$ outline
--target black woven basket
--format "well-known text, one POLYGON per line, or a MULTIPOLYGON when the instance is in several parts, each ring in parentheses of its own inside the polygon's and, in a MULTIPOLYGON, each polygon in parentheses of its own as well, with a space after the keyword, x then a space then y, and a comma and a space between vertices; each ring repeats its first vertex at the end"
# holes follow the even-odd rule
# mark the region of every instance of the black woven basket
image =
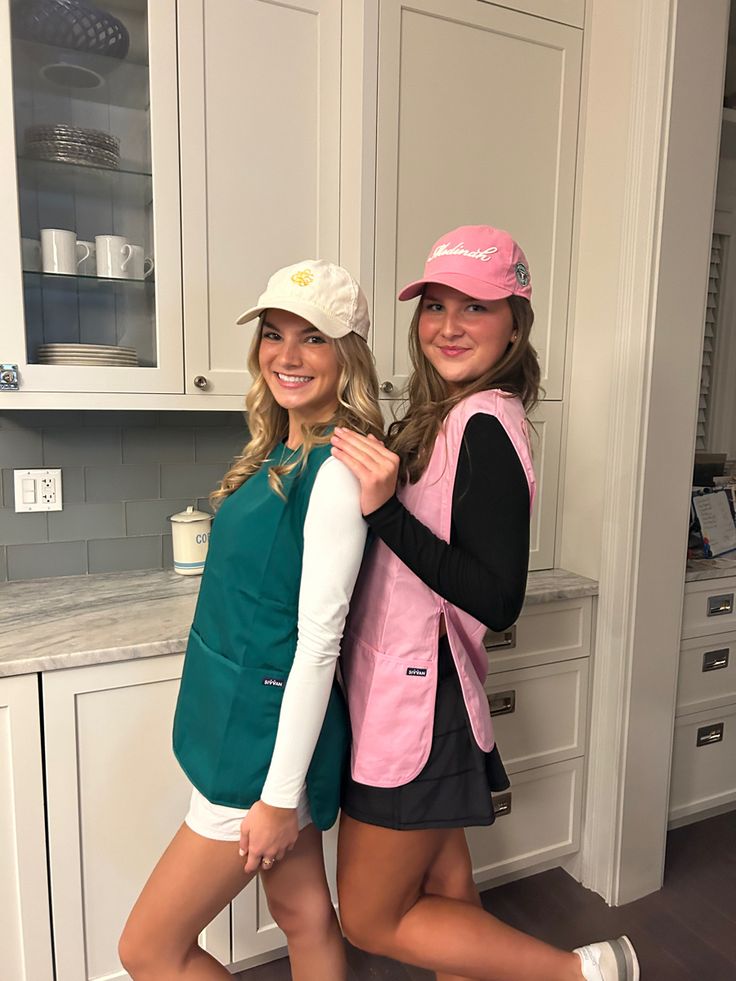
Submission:
POLYGON ((20 39, 38 42, 120 59, 125 59, 129 48, 129 34, 124 24, 109 13, 77 0, 14 0, 12 11, 12 28, 14 36, 20 39))

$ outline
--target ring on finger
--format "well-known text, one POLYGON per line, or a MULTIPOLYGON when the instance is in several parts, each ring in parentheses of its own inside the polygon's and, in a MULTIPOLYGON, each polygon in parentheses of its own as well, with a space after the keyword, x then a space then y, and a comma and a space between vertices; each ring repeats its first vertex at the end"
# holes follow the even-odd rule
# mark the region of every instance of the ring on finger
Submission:
POLYGON ((268 869, 274 865, 276 860, 272 858, 263 857, 261 860, 261 864, 263 868, 268 869))

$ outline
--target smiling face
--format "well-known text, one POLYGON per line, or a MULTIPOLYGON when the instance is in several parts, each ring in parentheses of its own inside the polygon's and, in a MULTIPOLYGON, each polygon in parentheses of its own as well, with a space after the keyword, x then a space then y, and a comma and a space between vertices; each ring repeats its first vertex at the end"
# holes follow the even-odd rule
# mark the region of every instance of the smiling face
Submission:
POLYGON ((290 430, 289 445, 293 445, 293 436, 298 433, 301 425, 328 421, 333 415, 338 405, 337 391, 339 368, 335 346, 331 339, 314 327, 304 318, 283 310, 269 308, 264 316, 258 353, 260 370, 276 402, 289 413, 290 430))
POLYGON ((450 393, 454 394, 465 385, 475 381, 490 370, 504 355, 515 334, 512 312, 507 299, 488 301, 475 299, 451 287, 442 284, 428 283, 423 294, 418 325, 418 336, 423 353, 448 385, 450 393))

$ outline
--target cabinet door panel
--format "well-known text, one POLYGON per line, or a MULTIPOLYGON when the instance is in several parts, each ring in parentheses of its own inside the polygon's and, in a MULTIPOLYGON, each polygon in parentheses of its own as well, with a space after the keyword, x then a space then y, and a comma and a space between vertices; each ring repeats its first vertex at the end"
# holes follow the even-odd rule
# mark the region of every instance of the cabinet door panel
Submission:
POLYGON ((0 679, 0 911, 0 942, 2 977, 17 981, 48 981, 52 976, 50 923, 48 912, 48 897, 38 688, 36 674, 0 679))
POLYGON ((473 0, 455 0, 450 6, 441 0, 381 0, 379 55, 375 292, 376 353, 381 381, 400 389, 408 371, 407 331, 415 303, 397 303, 396 291, 420 274, 431 244, 445 231, 462 224, 488 223, 509 230, 525 247, 532 272, 536 318, 532 336, 542 364, 542 381, 549 399, 561 399, 570 268, 582 33, 577 29, 473 0))
POLYGON ((537 405, 530 418, 533 425, 529 428, 537 486, 537 491, 531 518, 530 543, 530 570, 552 569, 555 564, 555 544, 558 504, 558 491, 562 428, 563 402, 543 401, 537 405))
MULTIPOLYGON (((55 58, 66 64, 65 49, 11 35, 7 0, 0 3, 0 60, 3 66, 0 101, 0 216, 4 236, 0 251, 0 288, 7 299, 9 328, 0 351, 0 361, 18 363, 21 397, 35 393, 183 393, 183 360, 176 26, 176 0, 127 5, 122 18, 130 37, 130 51, 109 75, 97 73, 90 63, 95 58, 80 41, 75 70, 97 74, 98 85, 56 85, 44 74, 55 58), (39 159, 27 127, 40 123, 89 127, 119 141, 119 166, 87 166, 63 159, 63 152, 52 140, 39 159), (51 228, 72 234, 72 255, 42 262, 39 241, 51 228), (122 352, 107 352, 106 361, 96 361, 89 348, 76 348, 82 343, 135 350, 136 363, 116 359, 122 352), (127 241, 109 242, 112 269, 94 261, 95 237, 113 235, 127 241), (51 362, 44 344, 71 344, 51 362), (132 259, 128 246, 139 246, 140 261, 132 259), (156 275, 144 275, 143 253, 150 258, 146 268, 156 275), (90 245, 74 248, 74 237, 90 245)), ((0 393, 0 406, 12 407, 15 392, 0 393)))
MULTIPOLYGON (((171 727, 182 662, 180 654, 55 672, 44 674, 44 693, 50 858, 57 981, 127 977, 117 958, 117 941, 131 907, 162 852, 179 827, 186 812, 190 788, 171 752, 171 727)), ((226 964, 230 961, 229 907, 205 930, 204 945, 226 964)))
POLYGON ((566 759, 582 756, 584 752, 587 726, 588 658, 490 675, 486 682, 486 689, 492 709, 495 737, 508 772, 513 773, 566 759))
MULTIPOLYGON (((583 759, 575 759, 514 774, 511 779, 510 812, 496 819, 492 826, 471 828, 466 832, 476 882, 484 883, 500 876, 572 853, 579 848, 582 798, 583 759)), ((506 795, 494 795, 495 805, 499 804, 506 795)))
POLYGON ((270 274, 279 267, 311 256, 337 261, 339 244, 340 77, 341 0, 217 0, 182 0, 179 5, 184 271, 187 392, 198 392, 192 378, 205 375, 210 393, 239 394, 247 390, 246 354, 255 328, 253 323, 240 328, 234 324, 240 312, 255 303, 270 274))
POLYGON ((669 813, 670 820, 682 819, 717 807, 736 806, 736 706, 731 705, 722 709, 679 717, 675 722, 670 790, 669 813))

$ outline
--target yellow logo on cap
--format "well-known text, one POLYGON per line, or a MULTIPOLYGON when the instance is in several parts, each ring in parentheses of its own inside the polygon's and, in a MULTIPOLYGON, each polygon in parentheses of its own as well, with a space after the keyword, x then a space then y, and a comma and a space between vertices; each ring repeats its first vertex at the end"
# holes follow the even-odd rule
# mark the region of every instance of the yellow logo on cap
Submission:
POLYGON ((296 271, 293 275, 292 273, 291 279, 296 285, 303 286, 309 286, 314 280, 314 275, 312 271, 308 269, 296 271))

